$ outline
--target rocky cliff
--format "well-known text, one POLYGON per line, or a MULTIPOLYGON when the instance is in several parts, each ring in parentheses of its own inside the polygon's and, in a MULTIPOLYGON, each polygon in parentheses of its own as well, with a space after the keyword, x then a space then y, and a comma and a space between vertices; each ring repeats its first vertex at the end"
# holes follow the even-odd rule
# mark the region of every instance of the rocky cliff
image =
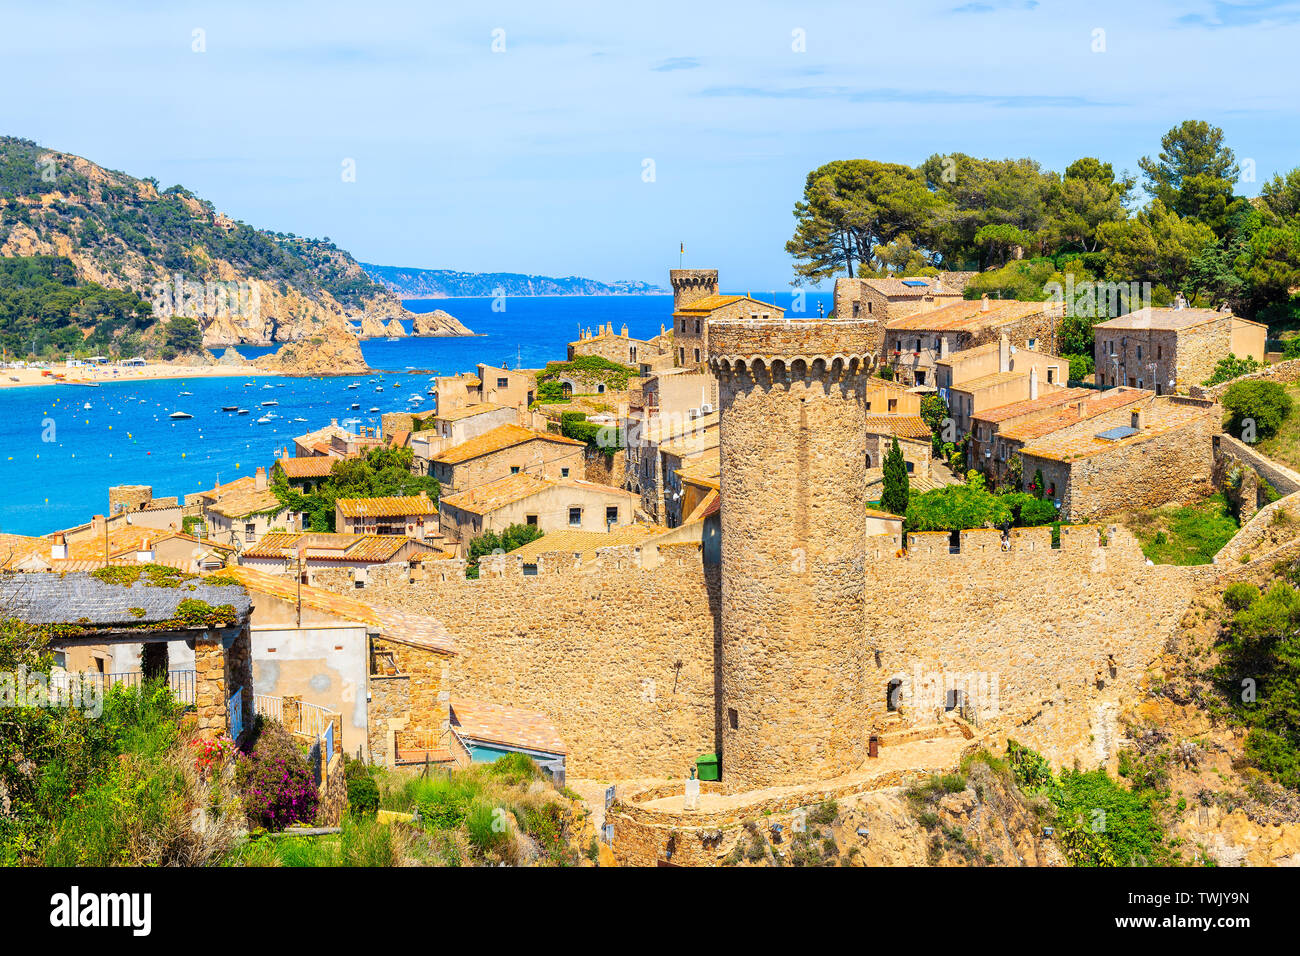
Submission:
POLYGON ((458 327, 465 328, 458 320, 444 310, 438 309, 427 313, 415 313, 412 332, 412 336, 436 336, 449 334, 444 329, 458 327))
POLYGON ((285 375, 304 376, 359 374, 369 370, 356 336, 346 329, 328 329, 315 336, 285 344, 277 352, 257 359, 254 364, 259 367, 285 375))
MULTIPOLYGON (((0 137, 0 257, 64 255, 74 264, 79 280, 134 292, 153 304, 152 320, 120 333, 140 334, 147 349, 162 345, 161 325, 174 316, 192 317, 199 323, 204 346, 289 342, 316 337, 330 329, 349 330, 349 322, 370 318, 379 324, 415 318, 390 291, 373 281, 350 255, 329 242, 257 229, 218 212, 211 203, 178 186, 160 190, 156 181, 105 169, 83 158, 12 137, 0 137)), ((473 334, 454 319, 435 334, 473 334)))

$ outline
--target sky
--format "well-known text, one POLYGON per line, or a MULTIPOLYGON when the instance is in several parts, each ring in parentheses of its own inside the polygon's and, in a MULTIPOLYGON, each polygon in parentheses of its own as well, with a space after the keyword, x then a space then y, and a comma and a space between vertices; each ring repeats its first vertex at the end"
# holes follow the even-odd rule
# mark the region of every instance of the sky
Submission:
POLYGON ((1299 166, 1300 0, 1241 2, 986 0, 937 2, 552 3, 346 2, 12 3, 0 3, 0 130, 169 186, 178 182, 250 225, 331 239, 362 261, 399 266, 643 280, 664 286, 684 241, 686 266, 719 268, 724 290, 781 288, 794 276, 784 249, 807 172, 833 159, 866 158, 911 164, 954 150, 992 158, 1031 156, 1056 171, 1087 154, 1136 173, 1138 157, 1157 153, 1161 134, 1186 118, 1221 125, 1240 162, 1256 174, 1238 190, 1252 196, 1269 176, 1299 166))

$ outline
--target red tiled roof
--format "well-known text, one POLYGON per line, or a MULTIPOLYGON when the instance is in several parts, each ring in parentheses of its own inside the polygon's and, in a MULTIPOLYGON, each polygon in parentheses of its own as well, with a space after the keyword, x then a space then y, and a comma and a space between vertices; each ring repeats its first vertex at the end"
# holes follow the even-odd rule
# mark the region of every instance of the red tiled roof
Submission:
POLYGON ((567 747, 549 717, 542 713, 480 700, 458 697, 451 702, 451 722, 461 736, 486 743, 500 744, 556 754, 567 754, 567 747))

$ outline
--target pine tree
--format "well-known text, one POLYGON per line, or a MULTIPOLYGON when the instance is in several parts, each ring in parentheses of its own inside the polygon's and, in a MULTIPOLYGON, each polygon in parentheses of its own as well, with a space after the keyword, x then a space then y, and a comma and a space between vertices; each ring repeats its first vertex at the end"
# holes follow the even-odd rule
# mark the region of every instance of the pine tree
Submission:
POLYGON ((881 499, 881 509, 896 515, 904 515, 909 501, 909 481, 903 456, 898 441, 894 437, 891 448, 886 456, 883 465, 883 491, 881 499))

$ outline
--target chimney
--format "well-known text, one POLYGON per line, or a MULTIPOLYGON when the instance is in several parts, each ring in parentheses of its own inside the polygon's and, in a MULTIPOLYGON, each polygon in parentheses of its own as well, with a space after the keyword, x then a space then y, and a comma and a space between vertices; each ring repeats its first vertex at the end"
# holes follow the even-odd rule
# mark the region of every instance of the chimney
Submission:
POLYGON ((1029 375, 1029 399, 1032 401, 1038 399, 1038 394, 1039 380, 1036 366, 1032 366, 1029 375))
POLYGON ((949 354, 949 349, 948 340, 946 336, 941 335, 939 338, 939 357, 941 360, 947 358, 949 354))
POLYGON ((1001 334, 999 341, 998 351, 999 361, 999 372, 1004 373, 1010 371, 1010 346, 1007 334, 1001 334))
POLYGON ((983 294, 981 300, 980 312, 986 312, 990 311, 990 302, 988 294, 983 294))
POLYGON ((255 475, 255 489, 259 491, 266 490, 267 486, 267 475, 264 466, 258 466, 255 475))
POLYGON ((136 557, 137 563, 144 564, 152 563, 155 557, 155 553, 150 539, 146 537, 142 541, 136 553, 136 557))
POLYGON ((51 552, 51 558, 54 560, 63 560, 67 558, 68 554, 65 536, 61 532, 54 536, 51 552))
POLYGON ((92 519, 91 528, 93 533, 99 535, 103 535, 105 531, 105 517, 102 515, 94 515, 92 519))
POLYGON ((1144 409, 1140 407, 1131 412, 1131 425, 1133 428, 1141 430, 1144 426, 1144 409))
POLYGON ((1086 400, 1081 400, 1075 403, 1075 409, 1076 407, 1080 419, 1086 418, 1086 400))

